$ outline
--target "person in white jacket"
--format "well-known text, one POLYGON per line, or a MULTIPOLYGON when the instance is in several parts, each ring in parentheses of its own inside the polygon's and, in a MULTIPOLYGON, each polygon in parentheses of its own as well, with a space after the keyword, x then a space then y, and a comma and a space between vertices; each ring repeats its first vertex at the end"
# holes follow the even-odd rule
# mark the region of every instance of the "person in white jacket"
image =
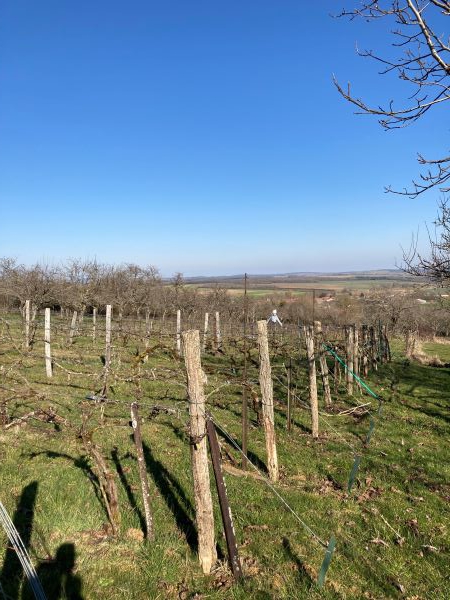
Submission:
POLYGON ((278 325, 282 326, 282 323, 279 318, 277 314, 277 310, 275 308, 272 312, 272 313, 267 320, 267 323, 280 324, 278 325))

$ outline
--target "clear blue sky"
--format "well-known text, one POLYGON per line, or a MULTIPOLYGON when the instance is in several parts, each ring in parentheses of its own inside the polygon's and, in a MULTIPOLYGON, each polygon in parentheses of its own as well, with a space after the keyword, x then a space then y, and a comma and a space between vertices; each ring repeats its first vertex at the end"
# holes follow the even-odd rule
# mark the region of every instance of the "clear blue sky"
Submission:
POLYGON ((333 72, 343 82, 351 80, 354 92, 379 103, 401 90, 395 79, 376 76, 377 66, 355 55, 355 46, 382 50, 388 41, 385 25, 332 19, 328 14, 342 5, 333 1, 302 2, 289 0, 201 1, 106 0, 67 2, 59 0, 4 0, 0 12, 0 256, 14 256, 24 263, 39 261, 58 262, 70 257, 156 265, 165 276, 181 270, 186 275, 393 268, 419 225, 425 239, 424 222, 431 223, 437 212, 438 191, 414 200, 383 193, 383 185, 403 187, 417 174, 416 151, 436 157, 445 151, 442 112, 432 112, 410 129, 385 133, 372 118, 354 115, 352 107, 340 98, 332 83, 333 72))

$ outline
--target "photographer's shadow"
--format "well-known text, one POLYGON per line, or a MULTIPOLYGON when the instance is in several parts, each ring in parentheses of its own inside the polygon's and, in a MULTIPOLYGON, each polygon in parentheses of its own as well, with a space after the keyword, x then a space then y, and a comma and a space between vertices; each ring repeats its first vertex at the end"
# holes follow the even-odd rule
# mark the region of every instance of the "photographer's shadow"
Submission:
MULTIPOLYGON (((83 600, 81 592, 82 585, 80 577, 74 574, 75 560, 75 546, 71 543, 64 543, 59 547, 53 560, 43 561, 39 564, 36 570, 39 579, 46 593, 47 600, 83 600)), ((24 585, 22 600, 34 600, 34 595, 28 585, 24 585)))

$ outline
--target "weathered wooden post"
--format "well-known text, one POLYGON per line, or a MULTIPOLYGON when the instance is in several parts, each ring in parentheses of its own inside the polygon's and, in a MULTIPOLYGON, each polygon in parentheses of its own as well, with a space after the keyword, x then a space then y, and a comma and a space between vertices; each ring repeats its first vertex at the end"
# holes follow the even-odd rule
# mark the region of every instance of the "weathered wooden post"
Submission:
POLYGON ((143 450, 141 430, 137 403, 133 402, 131 405, 131 423, 133 430, 134 440, 137 454, 139 475, 141 483, 146 527, 145 537, 149 540, 153 540, 154 536, 153 519, 150 504, 150 495, 147 472, 143 450))
POLYGON ((77 319, 78 314, 76 310, 73 312, 70 329, 69 334, 69 344, 72 344, 76 329, 77 319))
POLYGON ((347 393, 349 396, 353 395, 353 382, 354 344, 354 330, 352 326, 345 327, 346 341, 346 363, 347 367, 346 371, 347 393))
POLYGON ((368 332, 367 325, 363 325, 361 330, 362 344, 362 371, 363 377, 367 377, 369 368, 368 367, 368 355, 369 351, 368 346, 368 332))
POLYGON ((44 348, 45 356, 46 374, 48 378, 52 377, 52 371, 51 348, 51 337, 51 328, 50 321, 51 317, 50 308, 45 308, 44 333, 44 348))
POLYGON ((176 315, 176 349, 178 356, 181 356, 181 311, 182 310, 178 309, 176 315))
POLYGON ((292 400, 291 389, 292 367, 292 360, 290 356, 289 361, 287 368, 287 429, 289 433, 291 431, 292 419, 292 400))
POLYGON ((97 307, 93 307, 92 322, 92 337, 94 343, 96 339, 96 329, 97 311, 97 307))
POLYGON ((312 434, 314 438, 318 438, 319 434, 318 403, 317 390, 316 371, 314 345, 314 330, 313 326, 304 326, 304 331, 306 342, 309 377, 309 394, 311 410, 312 426, 312 434))
POLYGON ((248 411, 247 368, 247 343, 248 307, 247 284, 248 277, 246 272, 244 278, 244 322, 243 326, 244 344, 243 350, 244 354, 243 375, 242 398, 242 469, 246 470, 247 466, 248 434, 248 411))
POLYGON ((27 350, 30 346, 30 300, 26 300, 25 303, 25 347, 27 350))
POLYGON ((329 373, 326 358, 325 350, 323 346, 323 337, 322 326, 320 321, 314 321, 314 328, 316 336, 317 343, 319 347, 319 362, 321 375, 324 394, 324 400, 327 407, 331 407, 331 394, 329 382, 329 373))
POLYGON ((187 377, 189 405, 191 453, 198 538, 199 560, 204 574, 210 573, 211 569, 217 558, 214 536, 214 521, 208 464, 206 434, 206 422, 204 385, 205 375, 201 367, 200 350, 200 336, 198 330, 189 330, 182 333, 184 355, 187 377))
POLYGON ((385 356, 385 362, 390 362, 392 357, 391 356, 391 352, 389 340, 387 332, 387 325, 383 325, 383 336, 384 340, 385 356))
MULTIPOLYGON (((112 326, 112 308, 111 304, 106 306, 105 327, 105 354, 104 377, 104 382, 102 390, 102 395, 107 397, 108 389, 108 379, 110 371, 111 363, 111 348, 112 326)), ((102 406, 102 422, 103 420, 103 404, 102 406)))
POLYGON ((360 353, 359 336, 359 332, 358 328, 355 324, 353 327, 353 358, 354 356, 353 365, 353 371, 355 375, 354 380, 356 381, 358 388, 361 393, 361 386, 357 378, 359 377, 360 373, 360 353))
POLYGON ((369 330, 370 346, 371 365, 374 371, 378 369, 377 353, 376 350, 377 346, 376 339, 376 335, 375 330, 373 326, 371 326, 369 330))
POLYGON ((215 313, 215 344, 216 350, 221 350, 222 340, 220 322, 220 314, 217 310, 215 313))
POLYGON ((209 318, 209 313, 205 311, 204 322, 203 340, 203 344, 202 349, 204 353, 206 351, 207 341, 208 332, 209 318))
POLYGON ((105 327, 105 364, 106 370, 109 370, 111 365, 111 349, 112 327, 112 308, 111 304, 106 306, 105 327))
POLYGON ((268 341, 267 323, 264 319, 257 322, 260 365, 259 381, 260 381, 263 422, 265 433, 267 456, 267 464, 269 476, 272 481, 276 482, 279 476, 274 419, 273 396, 273 386, 270 361, 268 341))

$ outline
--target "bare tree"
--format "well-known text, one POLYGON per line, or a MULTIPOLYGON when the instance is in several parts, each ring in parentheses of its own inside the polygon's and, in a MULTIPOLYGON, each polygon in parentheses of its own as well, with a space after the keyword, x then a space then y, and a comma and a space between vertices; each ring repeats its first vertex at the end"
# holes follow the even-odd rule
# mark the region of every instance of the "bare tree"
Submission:
POLYGON ((404 269, 411 274, 429 279, 443 286, 450 284, 450 207, 447 200, 441 200, 439 207, 439 214, 435 223, 435 231, 434 238, 429 231, 429 240, 430 254, 427 256, 422 255, 417 248, 417 238, 413 238, 411 246, 408 250, 403 252, 404 269))
MULTIPOLYGON (((387 99, 384 105, 373 106, 353 94, 349 85, 345 88, 335 79, 335 85, 345 99, 357 106, 359 114, 367 114, 377 116, 382 127, 386 129, 402 128, 418 120, 430 110, 450 100, 450 38, 444 33, 450 16, 450 0, 393 0, 385 1, 363 0, 359 7, 352 10, 343 10, 338 16, 354 19, 361 18, 367 21, 383 19, 392 24, 392 55, 388 57, 378 55, 371 50, 357 51, 362 56, 374 60, 381 65, 381 75, 395 74, 405 85, 406 98, 404 106, 391 99, 387 99)), ((425 168, 418 178, 412 181, 412 187, 399 191, 385 188, 389 191, 409 196, 413 198, 434 187, 444 192, 450 191, 450 155, 428 159, 419 153, 418 160, 425 168)))

